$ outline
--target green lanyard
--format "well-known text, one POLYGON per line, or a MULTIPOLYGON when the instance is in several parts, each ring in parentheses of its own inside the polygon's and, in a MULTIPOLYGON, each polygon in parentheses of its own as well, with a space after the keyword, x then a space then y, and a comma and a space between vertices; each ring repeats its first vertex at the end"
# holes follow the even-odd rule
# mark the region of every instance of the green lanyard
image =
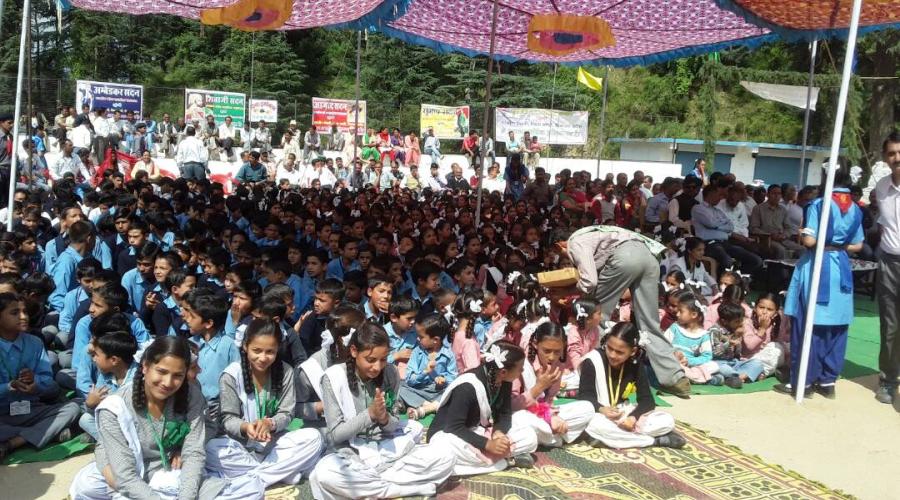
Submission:
POLYGON ((167 471, 169 470, 169 466, 166 451, 163 442, 166 432, 166 418, 165 413, 163 410, 162 419, 162 436, 160 437, 154 428, 153 421, 148 410, 146 416, 150 429, 159 449, 163 468, 167 471))
POLYGON ((257 410, 257 419, 261 419, 270 417, 269 413, 274 414, 280 404, 281 398, 270 398, 271 395, 266 392, 264 387, 261 393, 257 390, 255 383, 253 384, 257 410))

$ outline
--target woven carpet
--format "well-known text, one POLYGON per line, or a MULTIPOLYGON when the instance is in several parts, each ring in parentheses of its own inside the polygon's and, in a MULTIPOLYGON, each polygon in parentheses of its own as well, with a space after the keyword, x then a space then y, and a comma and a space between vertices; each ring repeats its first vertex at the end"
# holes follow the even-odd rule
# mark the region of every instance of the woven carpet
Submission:
MULTIPOLYGON (((565 448, 539 452, 535 469, 511 469, 501 472, 463 479, 443 488, 437 497, 448 500, 527 499, 691 499, 698 498, 721 499, 842 499, 850 497, 745 453, 719 439, 684 424, 679 424, 679 429, 689 442, 682 451, 655 447, 639 450, 625 450, 597 449, 581 443, 572 444, 565 448)), ((270 489, 265 497, 270 500, 306 499, 312 496, 307 482, 300 485, 270 489)))

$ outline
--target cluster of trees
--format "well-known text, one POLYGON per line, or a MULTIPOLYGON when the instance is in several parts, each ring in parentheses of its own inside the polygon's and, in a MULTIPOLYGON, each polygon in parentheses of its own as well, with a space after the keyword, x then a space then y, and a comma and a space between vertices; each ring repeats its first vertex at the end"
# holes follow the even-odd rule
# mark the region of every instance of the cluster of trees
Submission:
MULTIPOLYGON (((54 4, 33 1, 34 14, 31 21, 30 92, 35 109, 50 116, 56 104, 74 100, 74 79, 139 83, 145 85, 145 109, 177 115, 183 111, 183 87, 236 91, 279 100, 279 117, 309 124, 312 96, 350 98, 354 96, 356 32, 318 29, 302 31, 248 33, 170 16, 127 16, 74 9, 57 18, 54 4)), ((739 86, 740 79, 806 85, 810 48, 805 44, 774 43, 756 50, 732 49, 713 57, 686 58, 652 66, 610 70, 605 137, 688 137, 800 144, 802 137, 803 111, 756 97, 739 86)), ((456 54, 441 54, 374 33, 365 33, 362 45, 361 95, 368 103, 369 125, 419 130, 419 103, 472 106, 472 127, 482 129, 487 58, 471 58, 456 54)), ((855 78, 843 144, 855 159, 866 165, 878 157, 881 138, 897 125, 899 32, 893 30, 869 34, 860 41, 856 74, 879 79, 855 78)), ((595 157, 599 147, 599 118, 603 94, 576 84, 575 69, 550 64, 496 63, 491 106, 586 109, 591 112, 590 142, 583 147, 561 148, 553 154, 595 157)), ((810 144, 829 143, 844 41, 822 43, 816 67, 821 93, 818 110, 813 114, 810 144)), ((22 6, 7 2, 0 35, 0 109, 12 111, 22 6)), ((606 144, 603 156, 616 157, 615 145, 606 144)), ((602 77, 603 68, 587 68, 602 77)))

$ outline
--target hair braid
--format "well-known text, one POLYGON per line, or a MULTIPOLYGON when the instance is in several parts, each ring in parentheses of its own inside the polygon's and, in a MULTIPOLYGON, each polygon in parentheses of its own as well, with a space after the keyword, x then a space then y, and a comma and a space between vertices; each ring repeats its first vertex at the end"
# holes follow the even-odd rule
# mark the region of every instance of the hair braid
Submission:
POLYGON ((532 336, 532 338, 529 342, 527 357, 530 363, 533 363, 536 358, 537 353, 534 339, 532 336))
POLYGON ((176 393, 174 399, 173 410, 175 414, 184 416, 188 413, 190 390, 189 384, 186 380, 176 393))
POLYGON ((283 389, 284 367, 280 355, 278 355, 270 369, 270 385, 272 394, 280 396, 283 389))
POLYGON ((355 364, 355 360, 352 356, 347 358, 345 362, 347 374, 348 385, 352 394, 358 395, 357 378, 355 364))
POLYGON ((144 390, 144 378, 142 370, 136 370, 136 371, 133 377, 132 388, 133 386, 132 395, 132 405, 136 413, 146 411, 147 405, 146 396, 144 390))
POLYGON ((473 338, 474 334, 475 320, 475 315, 472 315, 473 317, 469 319, 467 324, 466 331, 466 335, 465 335, 467 339, 473 338))
POLYGON ((243 347, 239 350, 240 356, 241 370, 243 381, 243 389, 247 395, 254 393, 254 390, 251 372, 249 368, 249 362, 246 351, 243 347))

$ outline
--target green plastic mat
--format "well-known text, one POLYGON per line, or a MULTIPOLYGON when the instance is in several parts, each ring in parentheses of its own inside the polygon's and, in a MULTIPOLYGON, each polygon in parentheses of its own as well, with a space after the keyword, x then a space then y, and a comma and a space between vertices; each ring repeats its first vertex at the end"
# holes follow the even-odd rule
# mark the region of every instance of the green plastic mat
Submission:
POLYGON ((93 447, 93 444, 85 443, 81 441, 81 436, 77 436, 63 443, 58 443, 48 446, 41 450, 37 450, 28 446, 19 449, 11 453, 3 462, 4 465, 21 464, 39 462, 59 461, 81 453, 93 447))

